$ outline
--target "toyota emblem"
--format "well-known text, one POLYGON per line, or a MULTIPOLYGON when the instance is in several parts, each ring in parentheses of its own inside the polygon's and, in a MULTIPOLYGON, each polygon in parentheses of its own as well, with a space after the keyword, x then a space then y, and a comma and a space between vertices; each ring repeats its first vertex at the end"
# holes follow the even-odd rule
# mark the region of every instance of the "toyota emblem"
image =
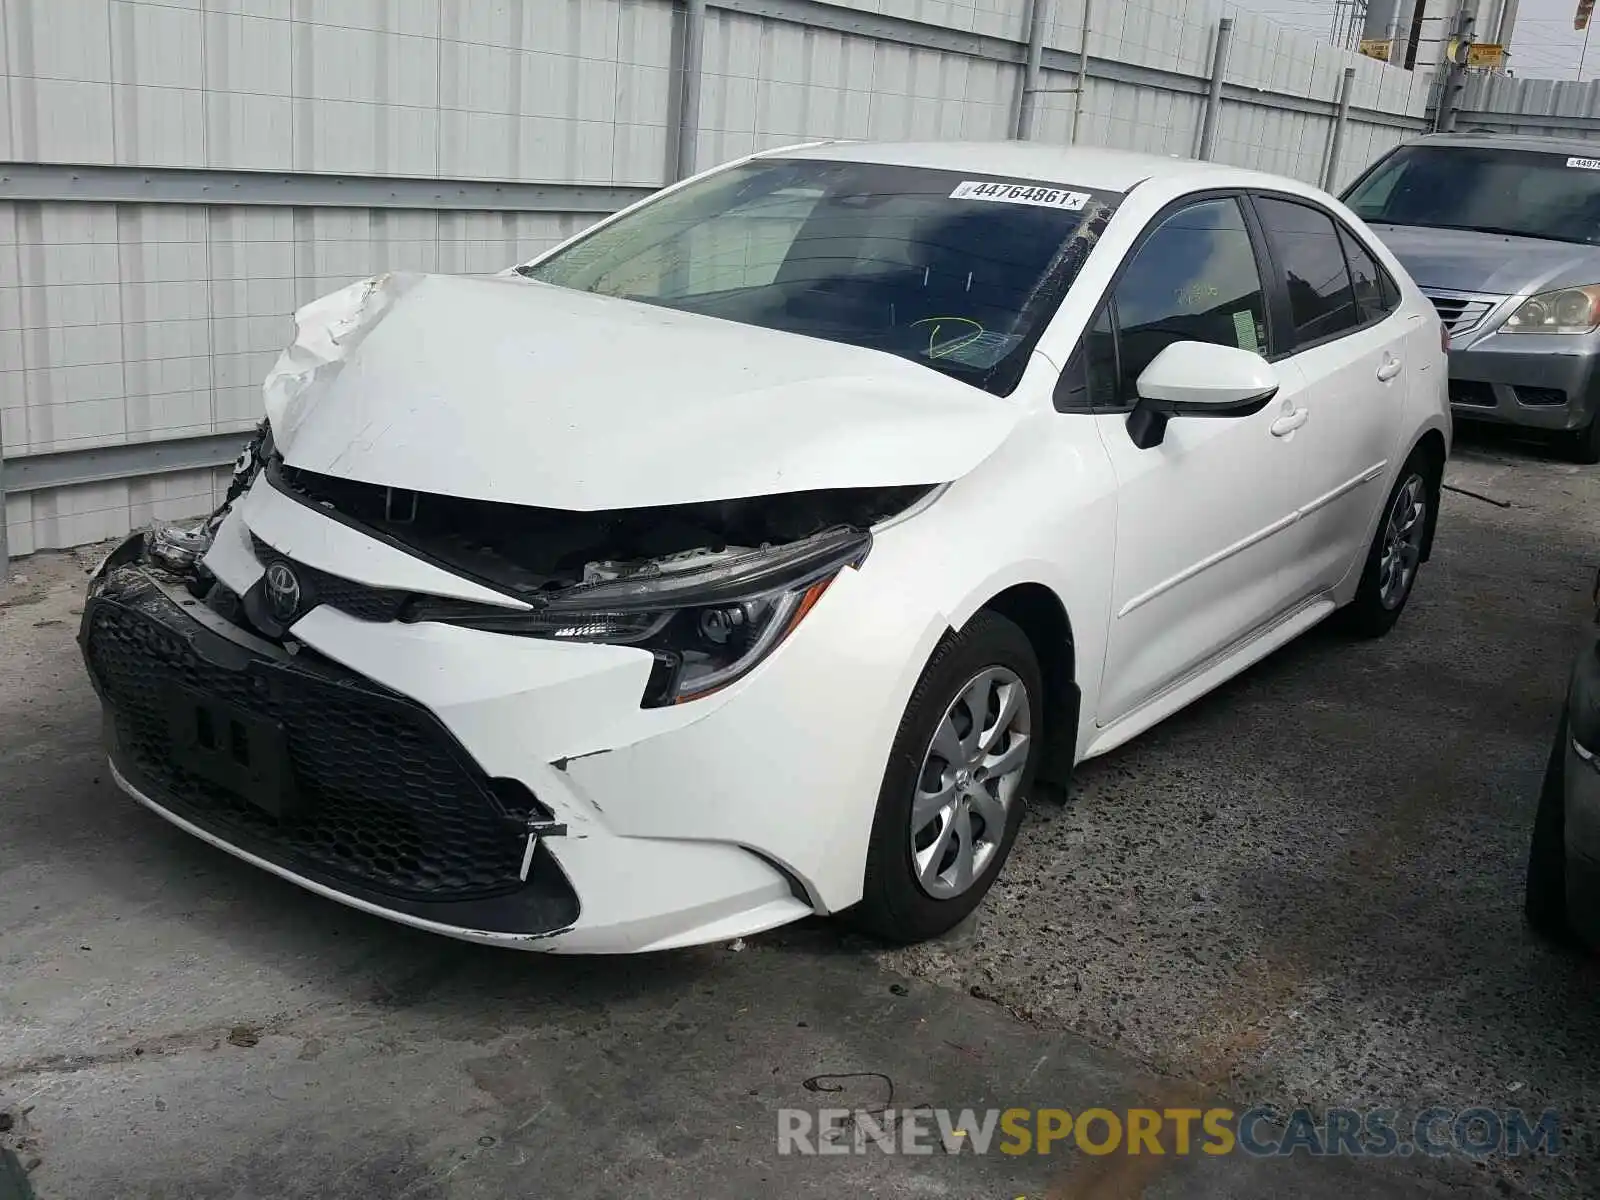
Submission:
POLYGON ((301 584, 294 572, 285 562, 273 562, 265 572, 266 599, 273 617, 286 624, 294 618, 299 610, 302 598, 301 584))

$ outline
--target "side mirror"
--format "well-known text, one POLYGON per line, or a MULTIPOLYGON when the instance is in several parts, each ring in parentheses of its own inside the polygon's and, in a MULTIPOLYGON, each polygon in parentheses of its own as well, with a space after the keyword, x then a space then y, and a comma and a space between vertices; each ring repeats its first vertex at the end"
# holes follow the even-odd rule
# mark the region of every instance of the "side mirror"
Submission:
POLYGON ((1168 419, 1175 417, 1246 417, 1260 412, 1276 395, 1281 385, 1274 367, 1257 354, 1230 346, 1190 341, 1173 342, 1158 354, 1136 381, 1140 399, 1126 421, 1129 434, 1140 449, 1151 449, 1163 442, 1168 419))

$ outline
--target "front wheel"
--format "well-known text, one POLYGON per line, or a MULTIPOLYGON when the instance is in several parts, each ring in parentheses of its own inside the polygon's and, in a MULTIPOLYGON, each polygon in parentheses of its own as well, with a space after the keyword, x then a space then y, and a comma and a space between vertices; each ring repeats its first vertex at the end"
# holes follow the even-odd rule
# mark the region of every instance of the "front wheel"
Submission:
POLYGON ((1415 452, 1405 463, 1385 505, 1384 513, 1370 548, 1356 595, 1340 616, 1346 630, 1360 637, 1376 638, 1388 633, 1397 623, 1414 587, 1426 544, 1430 507, 1439 504, 1439 474, 1425 456, 1415 452))
POLYGON ((946 933, 976 909, 998 875, 1014 843, 1037 763, 1044 713, 1040 670, 1031 642, 1016 624, 985 610, 939 646, 922 673, 900 724, 882 785, 869 846, 862 900, 852 915, 859 926, 887 940, 908 944, 946 933))
POLYGON ((1589 465, 1600 463, 1600 414, 1591 417, 1587 427, 1567 435, 1567 447, 1570 457, 1577 463, 1589 465))

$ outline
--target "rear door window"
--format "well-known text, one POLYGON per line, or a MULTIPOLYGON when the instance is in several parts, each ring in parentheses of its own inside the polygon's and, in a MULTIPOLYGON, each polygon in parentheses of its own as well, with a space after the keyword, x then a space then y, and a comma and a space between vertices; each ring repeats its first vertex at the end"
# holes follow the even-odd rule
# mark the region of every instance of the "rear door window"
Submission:
POLYGON ((1316 207, 1271 197, 1258 197, 1255 203, 1289 299, 1296 344, 1302 347, 1343 334, 1364 324, 1334 218, 1316 207))

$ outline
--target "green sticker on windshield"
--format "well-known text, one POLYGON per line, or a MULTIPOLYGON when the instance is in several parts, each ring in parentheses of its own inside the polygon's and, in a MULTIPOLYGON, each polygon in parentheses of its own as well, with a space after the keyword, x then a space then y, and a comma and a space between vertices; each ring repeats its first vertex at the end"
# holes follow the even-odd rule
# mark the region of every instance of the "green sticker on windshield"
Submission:
POLYGON ((1233 320, 1238 348, 1259 354, 1259 342, 1254 314, 1247 309, 1233 314, 1233 320))

